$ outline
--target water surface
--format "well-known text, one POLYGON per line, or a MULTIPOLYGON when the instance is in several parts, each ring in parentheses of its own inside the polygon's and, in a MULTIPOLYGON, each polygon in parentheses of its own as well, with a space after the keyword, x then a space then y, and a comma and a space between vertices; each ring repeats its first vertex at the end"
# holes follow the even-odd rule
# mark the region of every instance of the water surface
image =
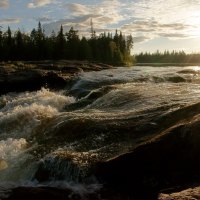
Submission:
MULTIPOLYGON (((179 114, 190 105, 190 112, 197 112, 196 107, 199 103, 200 91, 200 67, 196 66, 180 67, 140 67, 135 66, 127 68, 123 67, 95 72, 82 73, 79 77, 75 79, 72 85, 61 91, 51 91, 46 88, 34 92, 14 93, 7 94, 0 97, 0 185, 6 190, 14 185, 53 185, 60 184, 65 186, 67 184, 96 184, 95 179, 91 178, 90 167, 99 161, 106 160, 129 151, 158 134, 163 130, 176 123, 187 118, 189 112, 185 115, 179 114), (45 180, 38 180, 37 176, 38 168, 45 163, 46 170, 50 170, 49 177, 45 180)), ((5 192, 1 192, 0 195, 5 195, 5 192)))

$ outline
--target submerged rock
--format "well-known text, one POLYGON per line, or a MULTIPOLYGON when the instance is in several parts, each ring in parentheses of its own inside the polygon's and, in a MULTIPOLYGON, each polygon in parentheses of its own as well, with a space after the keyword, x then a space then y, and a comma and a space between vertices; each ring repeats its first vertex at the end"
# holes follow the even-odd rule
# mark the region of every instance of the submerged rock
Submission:
POLYGON ((180 122, 176 125, 162 132, 161 134, 150 141, 136 148, 131 152, 122 155, 104 162, 98 164, 96 171, 96 175, 101 183, 105 184, 109 187, 121 192, 129 194, 132 198, 143 199, 156 199, 157 195, 161 189, 163 189, 180 186, 198 181, 200 177, 200 136, 199 132, 200 128, 200 115, 196 115, 189 120, 180 122))

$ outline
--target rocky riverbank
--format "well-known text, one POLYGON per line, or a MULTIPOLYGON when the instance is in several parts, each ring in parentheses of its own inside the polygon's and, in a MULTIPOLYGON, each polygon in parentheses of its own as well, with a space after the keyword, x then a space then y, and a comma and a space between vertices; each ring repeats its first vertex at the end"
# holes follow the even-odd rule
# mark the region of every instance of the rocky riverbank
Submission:
POLYGON ((15 92, 32 91, 40 89, 42 87, 47 87, 51 89, 59 89, 63 88, 77 75, 82 72, 91 71, 97 71, 105 69, 109 69, 113 67, 102 63, 93 63, 85 61, 68 61, 65 60, 61 61, 37 61, 30 62, 32 61, 20 62, 0 62, 0 95, 10 92, 15 92))

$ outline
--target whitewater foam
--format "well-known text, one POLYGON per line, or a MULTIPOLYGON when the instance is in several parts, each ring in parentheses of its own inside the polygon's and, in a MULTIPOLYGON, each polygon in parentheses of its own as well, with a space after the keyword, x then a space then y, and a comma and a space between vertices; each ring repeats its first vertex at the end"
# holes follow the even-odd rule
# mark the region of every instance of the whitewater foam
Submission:
POLYGON ((31 92, 21 93, 20 95, 12 94, 5 95, 0 99, 6 104, 0 111, 0 127, 1 139, 3 134, 9 134, 9 137, 20 138, 22 137, 25 138, 35 131, 35 129, 43 122, 41 121, 47 120, 59 114, 64 106, 74 102, 75 100, 73 97, 65 96, 58 92, 52 92, 46 89, 42 89, 36 92, 31 92))
POLYGON ((0 143, 0 160, 4 160, 11 159, 14 157, 18 156, 27 145, 27 141, 24 138, 18 139, 9 138, 5 140, 1 140, 0 143))
POLYGON ((0 98, 0 102, 1 102, 5 105, 1 110, 1 112, 5 112, 10 110, 18 106, 26 107, 31 105, 34 103, 45 106, 50 106, 58 110, 62 110, 62 109, 64 106, 75 102, 75 101, 74 97, 65 96, 61 93, 63 92, 54 92, 47 90, 49 89, 42 88, 42 89, 36 92, 27 92, 19 94, 12 94, 4 95, 1 97, 0 98))

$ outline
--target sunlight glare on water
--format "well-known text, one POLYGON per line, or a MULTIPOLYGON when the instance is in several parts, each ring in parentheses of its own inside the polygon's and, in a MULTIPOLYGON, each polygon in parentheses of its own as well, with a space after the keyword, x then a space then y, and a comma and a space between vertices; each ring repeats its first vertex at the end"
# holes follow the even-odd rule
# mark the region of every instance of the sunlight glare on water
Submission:
POLYGON ((196 71, 200 71, 200 66, 196 66, 192 67, 192 69, 196 71))

